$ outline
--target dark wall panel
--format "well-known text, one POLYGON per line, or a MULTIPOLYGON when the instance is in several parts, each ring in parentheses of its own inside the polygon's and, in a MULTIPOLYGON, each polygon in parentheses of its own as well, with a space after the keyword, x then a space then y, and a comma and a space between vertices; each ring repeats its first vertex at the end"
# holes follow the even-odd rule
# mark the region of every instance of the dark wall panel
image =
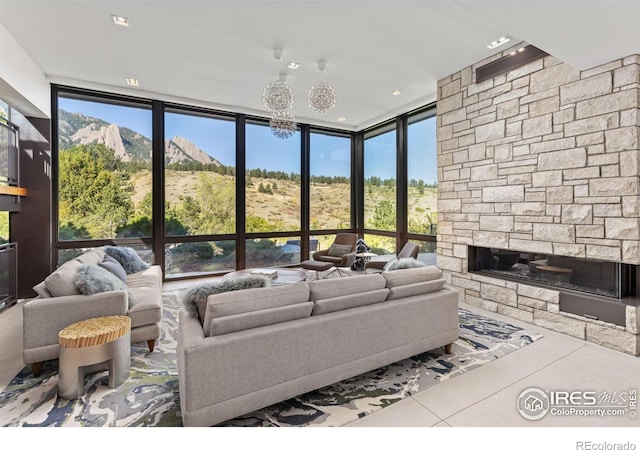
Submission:
POLYGON ((12 110, 11 120, 20 128, 20 184, 27 189, 27 197, 22 198, 21 212, 11 214, 10 225, 11 241, 18 243, 18 298, 30 298, 36 295, 31 287, 42 281, 51 271, 52 266, 51 213, 51 182, 50 119, 27 118, 12 110))

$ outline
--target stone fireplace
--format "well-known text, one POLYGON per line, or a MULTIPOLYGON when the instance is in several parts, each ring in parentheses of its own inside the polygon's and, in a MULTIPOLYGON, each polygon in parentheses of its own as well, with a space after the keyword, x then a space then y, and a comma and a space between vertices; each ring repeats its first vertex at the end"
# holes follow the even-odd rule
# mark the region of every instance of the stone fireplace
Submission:
POLYGON ((639 141, 640 111, 640 55, 633 55, 583 71, 548 55, 480 83, 475 83, 475 69, 521 48, 523 43, 445 78, 438 82, 438 266, 443 269, 451 285, 460 289, 463 302, 638 356, 640 345, 638 322, 637 273, 640 263, 640 148, 639 141))

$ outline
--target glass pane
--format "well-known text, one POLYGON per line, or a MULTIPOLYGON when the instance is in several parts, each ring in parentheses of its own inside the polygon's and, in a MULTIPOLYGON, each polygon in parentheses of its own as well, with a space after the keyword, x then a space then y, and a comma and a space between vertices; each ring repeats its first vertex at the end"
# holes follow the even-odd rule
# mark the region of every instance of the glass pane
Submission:
POLYGON ((365 228, 390 231, 395 231, 396 226, 396 134, 395 129, 364 140, 364 216, 365 228))
POLYGON ((10 212, 2 211, 0 213, 0 244, 8 243, 10 238, 9 225, 9 216, 10 212))
POLYGON ((165 118, 165 233, 170 236, 187 235, 235 234, 235 206, 236 202, 235 185, 235 122, 231 120, 198 116, 175 112, 166 112, 165 118))
POLYGON ((396 252, 396 239, 392 237, 367 234, 363 238, 367 246, 370 247, 370 252, 375 253, 379 255, 386 255, 395 256, 396 252))
POLYGON ((246 124, 246 232, 267 232, 300 230, 301 222, 300 153, 300 132, 298 131, 291 137, 287 139, 276 138, 271 132, 268 126, 256 124, 246 124))
POLYGON ((311 133, 310 140, 310 226, 311 230, 330 229, 343 229, 350 228, 351 214, 351 185, 350 181, 351 165, 351 141, 349 137, 327 135, 318 133, 311 133))
POLYGON ((319 250, 329 249, 329 248, 334 241, 336 237, 333 233, 329 235, 324 235, 310 236, 309 246, 310 258, 311 260, 313 253, 319 250))
POLYGON ((165 277, 168 278, 190 275, 196 275, 222 271, 234 270, 236 266, 236 245, 235 241, 206 241, 202 242, 174 243, 165 246, 165 277))
POLYGON ((427 234, 436 234, 437 226, 437 158, 436 135, 436 117, 431 117, 408 125, 408 222, 408 231, 412 233, 427 234))
MULTIPOLYGON (((86 247, 84 248, 62 249, 58 250, 57 254, 58 258, 58 266, 59 266, 72 259, 80 255, 91 248, 86 247)), ((150 265, 154 264, 154 255, 151 247, 144 244, 134 244, 130 245, 125 245, 127 247, 133 248, 143 261, 150 265)))
POLYGON ((435 242, 415 240, 411 240, 409 241, 419 246, 419 251, 418 255, 417 260, 421 261, 429 265, 436 265, 436 253, 437 243, 435 242))
POLYGON ((58 113, 59 155, 58 190, 59 240, 67 241, 81 239, 103 239, 121 237, 148 237, 152 234, 151 196, 152 182, 151 159, 152 150, 151 131, 152 126, 151 111, 145 107, 116 105, 101 102, 60 97, 58 113))
POLYGON ((300 246, 295 243, 287 243, 287 241, 296 240, 294 236, 293 238, 252 239, 246 240, 246 268, 278 266, 300 264, 300 246))

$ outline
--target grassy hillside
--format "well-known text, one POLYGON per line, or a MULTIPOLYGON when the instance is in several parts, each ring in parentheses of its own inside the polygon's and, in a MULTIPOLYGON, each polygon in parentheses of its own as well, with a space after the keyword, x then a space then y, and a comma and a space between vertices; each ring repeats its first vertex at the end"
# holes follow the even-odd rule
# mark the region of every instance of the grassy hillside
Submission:
MULTIPOLYGON (((247 213, 263 218, 270 222, 282 221, 286 230, 298 230, 300 226, 300 185, 291 181, 270 179, 254 178, 251 181, 253 185, 247 187, 247 213), (277 188, 272 190, 272 194, 264 193, 257 191, 261 182, 263 186, 276 184, 277 188)), ((346 184, 330 184, 312 183, 310 188, 311 204, 311 229, 345 228, 349 226, 350 202, 350 186, 346 184)), ((223 178, 229 183, 235 183, 234 177, 207 172, 166 171, 165 199, 172 204, 179 204, 181 196, 192 195, 196 190, 200 173, 204 173, 212 179, 223 178)), ((427 210, 436 211, 437 207, 436 189, 425 188, 422 196, 416 188, 409 188, 409 217, 423 220, 427 210)), ((366 192, 365 211, 365 218, 373 217, 376 205, 385 200, 395 203, 395 188, 381 187, 372 187, 371 192, 366 192)), ((134 205, 139 205, 145 195, 151 191, 151 171, 140 171, 131 178, 135 188, 133 199, 134 205)))

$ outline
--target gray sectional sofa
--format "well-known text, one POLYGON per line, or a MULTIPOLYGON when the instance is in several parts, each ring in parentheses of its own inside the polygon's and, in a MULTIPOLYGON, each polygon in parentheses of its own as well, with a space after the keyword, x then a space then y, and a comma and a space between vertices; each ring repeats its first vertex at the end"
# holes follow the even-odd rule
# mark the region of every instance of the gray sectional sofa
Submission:
POLYGON ((180 313, 178 345, 179 385, 182 418, 184 426, 210 426, 423 352, 445 346, 447 353, 458 336, 458 292, 445 286, 441 271, 434 266, 381 273, 229 292, 208 296, 204 317, 194 316, 185 310, 180 313))
POLYGON ((162 316, 162 272, 160 266, 152 265, 142 271, 126 275, 126 286, 134 295, 135 301, 129 306, 128 291, 122 290, 96 293, 92 295, 82 295, 74 283, 77 277, 78 268, 84 265, 97 265, 105 259, 105 251, 101 248, 94 248, 84 253, 60 266, 41 283, 33 288, 39 296, 25 303, 23 309, 23 362, 30 365, 35 376, 40 376, 43 361, 59 358, 58 332, 70 324, 94 317, 114 315, 128 315, 131 319, 131 343, 146 342, 151 352, 159 335, 162 316))

